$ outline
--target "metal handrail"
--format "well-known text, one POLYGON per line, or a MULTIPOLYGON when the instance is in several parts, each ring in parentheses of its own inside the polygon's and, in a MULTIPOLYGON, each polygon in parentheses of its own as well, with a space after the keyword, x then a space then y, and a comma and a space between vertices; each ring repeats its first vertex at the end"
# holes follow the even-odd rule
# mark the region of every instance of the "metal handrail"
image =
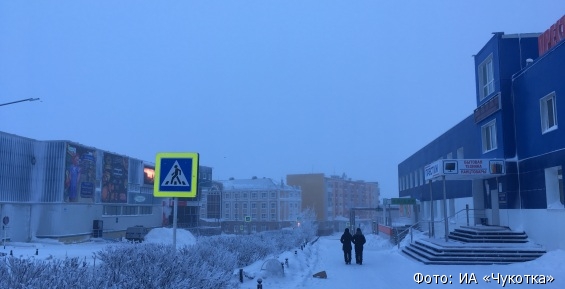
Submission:
POLYGON ((467 207, 464 209, 462 209, 452 215, 445 218, 445 217, 441 220, 433 221, 433 222, 429 220, 421 220, 411 225, 407 228, 401 231, 400 234, 396 231, 397 245, 399 249, 400 247, 400 240, 398 240, 398 236, 403 234, 410 230, 410 234, 411 238, 410 243, 413 243, 413 235, 412 230, 415 226, 420 224, 424 222, 428 223, 442 223, 451 219, 452 219, 462 212, 467 212, 466 216, 467 226, 469 226, 469 211, 481 211, 485 212, 485 210, 483 209, 470 209, 467 207))
MULTIPOLYGON (((405 229, 400 232, 400 234, 397 233, 399 232, 396 232, 396 236, 398 240, 398 235, 401 235, 405 233, 406 231, 410 230, 411 242, 411 243, 413 242, 413 238, 412 229, 417 225, 424 222, 427 223, 440 223, 444 222, 445 218, 442 220, 433 221, 421 220, 417 222, 405 229)), ((399 249, 400 245, 400 240, 399 239, 397 244, 399 249)))

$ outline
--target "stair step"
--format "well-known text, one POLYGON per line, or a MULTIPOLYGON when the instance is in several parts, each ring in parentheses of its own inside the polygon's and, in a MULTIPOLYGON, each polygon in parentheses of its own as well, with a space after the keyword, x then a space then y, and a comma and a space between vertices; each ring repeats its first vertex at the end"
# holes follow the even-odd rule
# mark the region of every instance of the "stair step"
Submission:
POLYGON ((530 261, 535 259, 541 256, 543 254, 534 254, 522 255, 522 254, 502 256, 496 255, 483 256, 477 255, 439 255, 429 254, 428 252, 419 250, 416 248, 409 246, 402 249, 405 253, 409 252, 412 255, 418 255, 420 259, 424 259, 430 261, 453 261, 471 263, 469 262, 477 263, 475 262, 491 263, 489 264, 502 262, 506 263, 519 262, 530 261))
POLYGON ((512 251, 505 251, 495 250, 478 252, 468 251, 450 251, 448 250, 439 252, 431 250, 429 248, 416 244, 412 244, 409 246, 405 248, 407 248, 424 252, 431 255, 438 256, 468 256, 479 257, 483 256, 485 257, 489 256, 504 257, 513 257, 517 256, 530 257, 538 257, 544 254, 546 252, 534 251, 521 251, 516 250, 512 251))
POLYGON ((451 241, 453 242, 444 242, 442 243, 436 240, 430 240, 426 241, 422 240, 416 240, 415 243, 431 248, 437 252, 447 251, 462 252, 460 251, 469 252, 487 252, 495 250, 497 251, 506 252, 520 251, 527 252, 541 252, 545 253, 545 250, 538 245, 528 244, 529 243, 517 245, 516 244, 494 243, 470 243, 451 241))
POLYGON ((425 264, 450 265, 495 264, 508 264, 529 261, 539 258, 547 252, 542 247, 529 241, 525 232, 514 232, 505 227, 495 226, 478 226, 476 227, 461 227, 450 233, 448 237, 449 241, 438 239, 425 239, 417 240, 413 243, 403 248, 401 252, 408 257, 425 264))
POLYGON ((528 242, 527 238, 495 238, 489 237, 491 238, 485 238, 477 237, 471 238, 463 236, 453 235, 449 235, 448 237, 453 240, 464 241, 462 242, 473 243, 526 243, 528 242))

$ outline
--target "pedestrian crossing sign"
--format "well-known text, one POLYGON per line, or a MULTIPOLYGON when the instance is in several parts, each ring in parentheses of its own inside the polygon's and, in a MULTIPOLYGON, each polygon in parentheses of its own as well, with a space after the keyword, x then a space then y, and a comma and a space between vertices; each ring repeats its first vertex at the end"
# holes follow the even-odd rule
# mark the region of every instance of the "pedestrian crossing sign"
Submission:
POLYGON ((158 153, 156 157, 154 191, 154 197, 196 197, 197 193, 198 170, 199 164, 199 153, 158 153))

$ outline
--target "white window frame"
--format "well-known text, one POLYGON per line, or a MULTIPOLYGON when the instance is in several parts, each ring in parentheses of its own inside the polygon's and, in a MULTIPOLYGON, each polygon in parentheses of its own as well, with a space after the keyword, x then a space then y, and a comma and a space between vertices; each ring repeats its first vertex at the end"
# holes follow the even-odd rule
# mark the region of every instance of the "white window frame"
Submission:
POLYGON ((482 149, 484 154, 493 150, 497 149, 497 138, 496 121, 497 120, 493 119, 481 127, 482 149))
POLYGON ((494 92, 494 73, 493 58, 493 54, 491 54, 478 66, 479 90, 480 100, 483 100, 494 92))
POLYGON ((547 95, 540 99, 540 110, 541 128, 542 134, 558 129, 557 117, 556 112, 556 97, 555 92, 551 92, 551 93, 547 95))

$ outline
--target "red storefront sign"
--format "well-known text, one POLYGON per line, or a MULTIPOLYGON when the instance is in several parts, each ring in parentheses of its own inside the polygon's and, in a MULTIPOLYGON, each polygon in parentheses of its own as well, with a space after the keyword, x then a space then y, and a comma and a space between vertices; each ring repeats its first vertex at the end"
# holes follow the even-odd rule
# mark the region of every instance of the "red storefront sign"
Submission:
POLYGON ((543 33, 538 37, 538 47, 539 55, 541 56, 554 46, 561 41, 565 39, 565 15, 559 19, 559 20, 543 33))

